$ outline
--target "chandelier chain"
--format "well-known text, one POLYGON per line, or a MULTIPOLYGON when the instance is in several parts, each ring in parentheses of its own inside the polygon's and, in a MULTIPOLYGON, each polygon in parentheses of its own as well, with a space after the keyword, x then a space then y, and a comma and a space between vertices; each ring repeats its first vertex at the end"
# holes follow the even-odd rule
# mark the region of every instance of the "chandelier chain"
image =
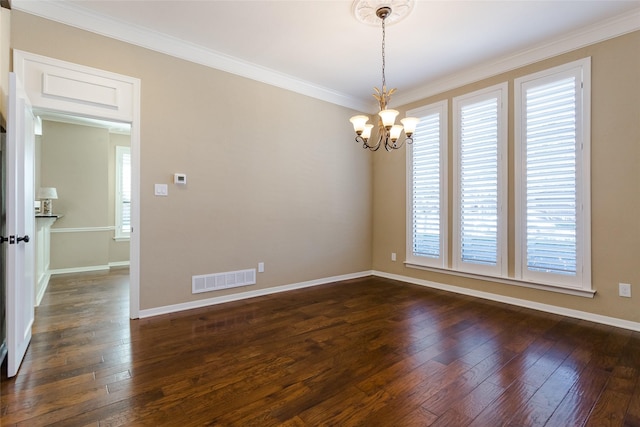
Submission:
MULTIPOLYGON (((385 68, 386 64, 385 55, 385 45, 386 33, 385 24, 385 20, 383 17, 382 22, 382 85, 381 89, 384 97, 386 90, 386 83, 385 68)), ((386 104, 386 98, 385 100, 385 106, 386 104)))

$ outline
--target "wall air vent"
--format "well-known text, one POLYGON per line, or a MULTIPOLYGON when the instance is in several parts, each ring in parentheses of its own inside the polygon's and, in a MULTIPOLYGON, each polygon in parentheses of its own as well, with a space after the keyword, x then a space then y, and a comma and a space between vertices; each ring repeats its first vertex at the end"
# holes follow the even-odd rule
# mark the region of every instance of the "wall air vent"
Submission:
POLYGON ((237 271, 218 273, 203 275, 192 276, 192 292, 193 294, 220 290, 244 286, 256 284, 256 269, 238 270, 237 271))

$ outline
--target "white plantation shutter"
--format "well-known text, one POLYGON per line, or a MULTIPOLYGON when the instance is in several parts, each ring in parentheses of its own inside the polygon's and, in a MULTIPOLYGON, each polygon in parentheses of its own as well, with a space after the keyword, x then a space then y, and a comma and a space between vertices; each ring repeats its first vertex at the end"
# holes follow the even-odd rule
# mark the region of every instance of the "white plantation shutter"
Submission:
POLYGON ((500 87, 454 99, 455 106, 457 135, 455 139, 456 145, 456 208, 457 226, 455 230, 455 251, 454 268, 486 274, 502 275, 506 266, 502 258, 505 251, 505 237, 504 229, 506 217, 503 213, 503 200, 507 197, 504 189, 505 165, 503 156, 506 142, 504 124, 503 99, 506 95, 506 87, 500 87))
POLYGON ((498 156, 497 125, 498 99, 494 98, 483 102, 463 107, 461 111, 460 177, 460 222, 461 256, 462 261, 491 265, 497 265, 498 222, 498 178, 497 174, 498 156))
POLYGON ((545 289, 553 289, 572 294, 591 295, 590 144, 590 59, 586 58, 513 80, 514 95, 513 122, 513 172, 508 174, 507 126, 508 84, 504 83, 453 98, 452 121, 447 120, 447 101, 409 111, 408 115, 420 117, 421 121, 407 152, 407 267, 434 267, 440 271, 472 277, 499 278, 499 282, 545 289), (453 129, 451 187, 447 181, 448 125, 453 129), (513 215, 508 214, 508 186, 512 184, 515 197, 513 215), (509 236, 509 224, 513 224, 513 234, 509 236), (514 242, 510 251, 507 241, 514 242), (448 195, 454 199, 449 204, 448 195))
POLYGON ((446 147, 446 118, 447 102, 443 102, 408 112, 408 115, 420 117, 420 121, 415 131, 413 144, 408 146, 408 160, 410 199, 408 224, 410 225, 408 259, 422 257, 421 263, 436 266, 443 267, 445 259, 446 216, 443 210, 444 190, 446 147))
POLYGON ((574 275, 576 271, 576 139, 575 78, 571 77, 545 85, 528 89, 526 93, 526 112, 525 116, 526 136, 526 225, 527 269, 574 275))
POLYGON ((583 243, 589 241, 587 227, 582 226, 585 222, 584 184, 588 178, 584 166, 584 134, 582 65, 578 66, 574 65, 517 80, 521 116, 518 146, 520 173, 520 182, 517 188, 520 200, 517 245, 519 249, 517 273, 524 279, 582 287, 583 260, 586 251, 583 243))
POLYGON ((130 147, 116 146, 116 205, 115 209, 116 215, 116 238, 125 238, 130 236, 131 224, 131 160, 130 147))

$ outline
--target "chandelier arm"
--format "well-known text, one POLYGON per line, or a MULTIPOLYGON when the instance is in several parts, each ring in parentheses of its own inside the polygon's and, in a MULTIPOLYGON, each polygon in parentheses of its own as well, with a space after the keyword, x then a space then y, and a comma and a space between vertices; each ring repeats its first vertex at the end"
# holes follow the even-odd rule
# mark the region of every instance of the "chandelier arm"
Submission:
POLYGON ((395 143, 391 142, 389 145, 390 149, 387 150, 390 151, 396 149, 400 149, 404 144, 406 140, 403 140, 399 145, 397 139, 395 143))
POLYGON ((370 145, 368 144, 368 140, 366 140, 360 136, 356 136, 355 139, 356 142, 362 144, 363 149, 368 149, 372 151, 376 151, 379 149, 380 145, 380 140, 377 141, 379 142, 375 145, 370 145))

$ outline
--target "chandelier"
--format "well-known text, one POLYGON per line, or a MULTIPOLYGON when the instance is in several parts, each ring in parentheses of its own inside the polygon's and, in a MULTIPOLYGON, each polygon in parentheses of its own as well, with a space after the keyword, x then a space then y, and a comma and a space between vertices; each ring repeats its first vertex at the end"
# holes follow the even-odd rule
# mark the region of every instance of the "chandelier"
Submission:
POLYGON ((385 40, 386 36, 385 21, 392 13, 391 7, 387 6, 382 6, 377 9, 375 13, 382 23, 382 82, 381 89, 374 87, 373 97, 378 101, 380 110, 378 114, 377 139, 370 142, 372 130, 375 125, 367 123, 370 117, 363 115, 357 115, 350 118, 350 121, 353 125, 356 134, 355 141, 362 144, 363 148, 376 152, 382 145, 388 151, 400 148, 406 143, 411 144, 413 140, 412 136, 420 119, 413 117, 408 117, 401 119, 402 125, 395 124, 396 116, 400 113, 396 110, 387 108, 391 95, 396 92, 396 88, 387 90, 385 71, 385 40), (403 131, 405 135, 404 141, 398 142, 403 131))

